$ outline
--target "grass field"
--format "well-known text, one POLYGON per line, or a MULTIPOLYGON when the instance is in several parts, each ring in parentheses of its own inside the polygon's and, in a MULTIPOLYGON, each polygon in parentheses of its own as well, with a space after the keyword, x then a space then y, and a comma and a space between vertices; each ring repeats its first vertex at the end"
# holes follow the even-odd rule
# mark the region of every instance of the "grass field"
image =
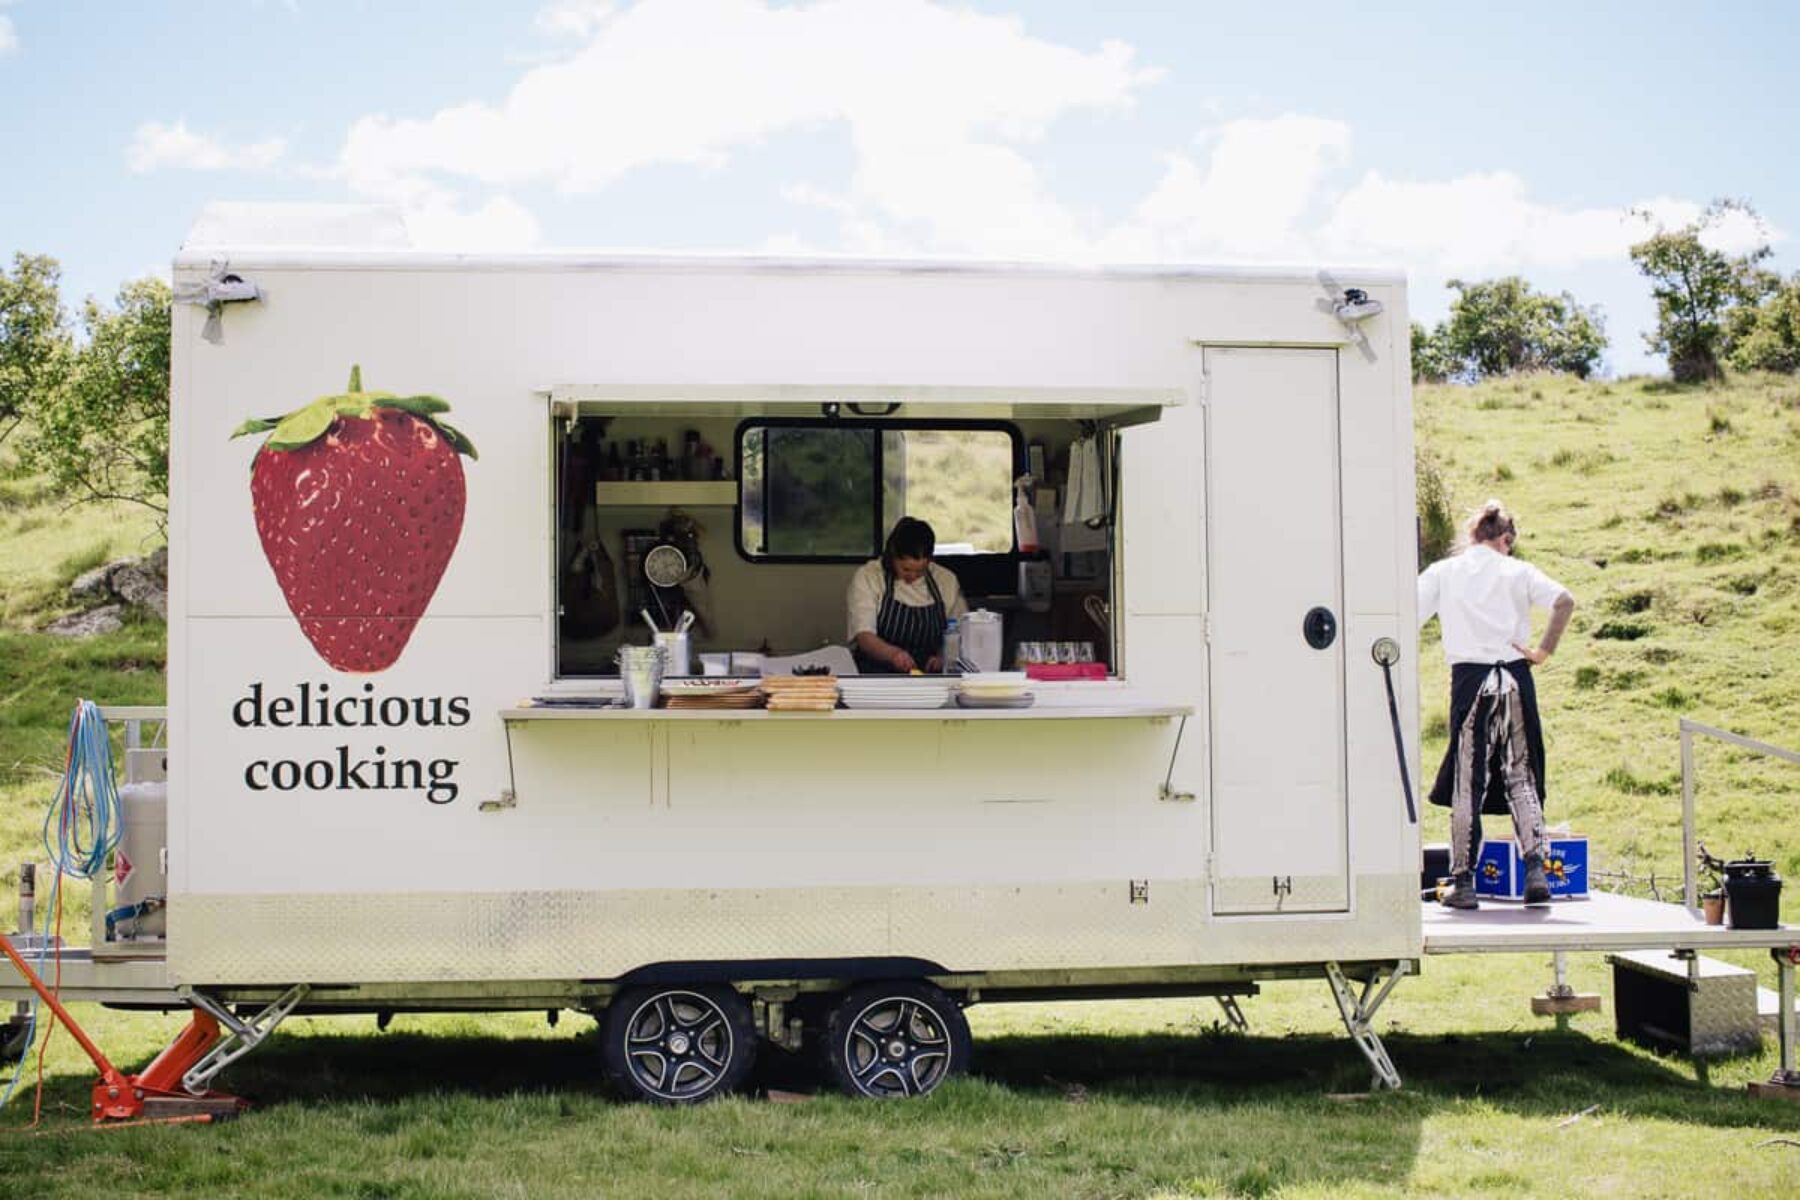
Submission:
MULTIPOLYGON (((752 1097, 681 1112, 619 1104, 601 1091, 592 1022, 571 1013, 553 1030, 540 1017, 399 1017, 385 1034, 369 1018, 297 1019, 223 1078, 260 1108, 225 1127, 86 1131, 87 1064, 63 1035, 49 1046, 43 1124, 32 1133, 30 1081, 0 1114, 0 1196, 478 1197, 693 1196, 1663 1196, 1788 1194, 1800 1162, 1800 1106, 1751 1102, 1740 1085, 1769 1075, 1775 1051, 1700 1068, 1614 1040, 1609 1014, 1556 1023, 1529 1015, 1525 999, 1548 981, 1546 961, 1534 957, 1428 959, 1423 978, 1403 982, 1381 1015, 1387 1043, 1408 1084, 1400 1094, 1334 1101, 1368 1084, 1322 984, 1276 984, 1245 1004, 1252 1034, 1227 1032, 1209 1001, 975 1007, 978 1073, 921 1102, 880 1105, 815 1094, 793 1104, 752 1097)), ((1551 816, 1591 835, 1600 869, 1630 877, 1637 891, 1680 877, 1676 721, 1682 713, 1792 747, 1800 677, 1800 381, 1769 379, 1692 392, 1645 381, 1585 384, 1549 379, 1420 391, 1419 427, 1461 508, 1498 493, 1520 512, 1523 552, 1569 585, 1582 605, 1562 651, 1540 674, 1551 754, 1551 816)), ((16 862, 33 856, 71 697, 150 703, 161 694, 159 628, 136 627, 77 646, 16 630, 0 636, 0 889, 11 895, 16 862)), ((1800 878, 1800 771, 1714 745, 1701 750, 1701 828, 1716 851, 1760 850, 1800 878)), ((26 554, 4 521, 63 519, 39 500, 0 513, 0 585, 13 626, 39 615, 84 547, 75 536, 26 554)), ((138 1069, 177 1028, 176 1018, 78 1007, 90 1030, 122 1064, 138 1069)), ((1434 765, 1445 721, 1441 660, 1425 644, 1424 760, 1434 765)), ((806 1071, 765 1054, 757 1085, 810 1092, 806 1071)), ((1577 958, 1576 985, 1610 993, 1604 964, 1577 958)), ((67 922, 78 927, 86 911, 73 891, 67 922)), ((1442 814, 1430 811, 1426 836, 1444 836, 1442 814)), ((1790 886, 1784 916, 1800 914, 1790 886)))

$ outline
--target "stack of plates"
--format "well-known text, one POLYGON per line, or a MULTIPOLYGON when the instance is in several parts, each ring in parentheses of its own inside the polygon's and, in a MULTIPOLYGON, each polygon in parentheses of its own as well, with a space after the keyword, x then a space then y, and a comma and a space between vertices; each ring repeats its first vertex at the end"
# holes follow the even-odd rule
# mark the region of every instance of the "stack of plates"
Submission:
POLYGON ((950 700, 952 684, 941 678, 875 675, 840 679, 839 686, 846 706, 855 709, 932 709, 944 707, 950 700))
POLYGON ((1024 672, 992 672, 964 675, 958 686, 957 702, 961 707, 976 708, 1019 708, 1031 706, 1034 702, 1034 695, 1026 690, 1028 678, 1024 672))
POLYGON ((833 676, 766 676, 760 682, 761 692, 767 696, 767 706, 770 711, 828 712, 836 709, 838 698, 838 680, 833 676))
POLYGON ((747 709, 760 707, 763 698, 757 680, 721 678, 689 678, 664 681, 660 691, 669 709, 747 709))

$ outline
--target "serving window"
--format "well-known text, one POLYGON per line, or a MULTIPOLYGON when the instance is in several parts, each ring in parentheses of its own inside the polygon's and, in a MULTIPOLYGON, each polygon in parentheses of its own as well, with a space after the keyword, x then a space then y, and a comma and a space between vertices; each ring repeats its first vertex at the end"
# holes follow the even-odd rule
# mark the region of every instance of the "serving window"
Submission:
POLYGON ((955 574, 967 603, 1004 617, 1004 667, 1022 666, 1031 654, 1063 655, 1058 662, 1093 661, 1117 674, 1117 646, 1110 616, 1119 580, 1115 510, 1118 439, 1114 424, 1049 403, 1034 411, 983 403, 980 417, 958 417, 950 404, 910 405, 891 415, 822 415, 818 404, 749 404, 737 396, 687 401, 659 393, 650 401, 615 403, 594 395, 551 406, 556 602, 553 676, 579 692, 582 678, 615 675, 617 648, 651 640, 644 612, 665 628, 692 610, 692 670, 702 671, 701 655, 803 654, 848 641, 846 593, 855 568, 879 555, 887 533, 902 516, 920 517, 935 529, 937 564, 955 574), (1022 553, 1014 529, 1015 480, 1029 473, 1041 550, 1022 553), (663 546, 680 550, 680 579, 660 584, 648 564, 675 561, 663 546), (1087 498, 1083 519, 1073 522, 1065 505, 1078 478, 1087 498))

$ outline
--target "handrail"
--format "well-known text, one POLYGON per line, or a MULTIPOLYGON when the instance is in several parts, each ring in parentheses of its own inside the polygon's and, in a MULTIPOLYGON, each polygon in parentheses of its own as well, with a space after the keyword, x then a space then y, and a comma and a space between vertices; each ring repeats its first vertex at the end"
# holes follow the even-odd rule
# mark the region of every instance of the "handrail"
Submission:
POLYGON ((1690 911, 1698 913, 1696 871, 1697 839, 1695 821, 1695 781, 1693 741, 1695 735, 1708 736, 1765 755, 1800 764, 1800 752, 1737 734, 1684 717, 1679 720, 1683 812, 1684 904, 1690 911))

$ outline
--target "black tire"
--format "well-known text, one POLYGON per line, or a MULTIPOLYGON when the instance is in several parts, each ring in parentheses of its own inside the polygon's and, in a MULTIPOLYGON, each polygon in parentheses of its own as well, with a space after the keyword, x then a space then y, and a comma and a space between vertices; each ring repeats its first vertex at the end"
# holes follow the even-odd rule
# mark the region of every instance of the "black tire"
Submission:
POLYGON ((608 1078, 630 1097, 660 1104, 694 1104, 729 1094, 741 1086, 753 1066, 757 1042, 749 1004, 732 987, 705 983, 691 986, 663 986, 626 989, 613 999, 601 1018, 602 1059, 608 1078))
POLYGON ((850 990, 831 1010, 826 1021, 824 1053, 827 1075, 838 1088, 853 1096, 893 1098, 929 1095, 949 1077, 966 1072, 972 1059, 972 1038, 960 1006, 941 989, 924 982, 899 981, 862 985, 850 990))

